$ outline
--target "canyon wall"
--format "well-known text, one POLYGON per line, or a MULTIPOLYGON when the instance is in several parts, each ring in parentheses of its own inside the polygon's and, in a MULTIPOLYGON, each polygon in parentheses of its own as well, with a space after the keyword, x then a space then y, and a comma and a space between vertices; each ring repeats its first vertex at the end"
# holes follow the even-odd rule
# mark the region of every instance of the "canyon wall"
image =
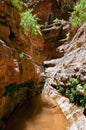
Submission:
POLYGON ((40 35, 36 37, 32 36, 32 34, 29 34, 27 37, 19 27, 20 21, 20 16, 18 12, 8 0, 4 0, 6 1, 0 1, 0 129, 4 129, 5 128, 5 124, 2 122, 5 121, 10 113, 16 106, 20 104, 28 97, 34 96, 35 94, 39 92, 40 87, 41 77, 39 74, 39 73, 37 68, 38 64, 41 69, 42 63, 45 57, 43 53, 43 39, 40 35))

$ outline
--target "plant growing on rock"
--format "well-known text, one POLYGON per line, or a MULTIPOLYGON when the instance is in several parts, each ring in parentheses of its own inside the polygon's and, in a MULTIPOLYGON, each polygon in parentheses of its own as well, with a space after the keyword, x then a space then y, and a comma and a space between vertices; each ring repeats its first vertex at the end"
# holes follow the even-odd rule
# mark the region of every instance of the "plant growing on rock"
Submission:
POLYGON ((81 25, 86 22, 86 0, 81 0, 81 2, 75 6, 74 10, 71 15, 70 20, 72 21, 72 25, 75 27, 79 27, 81 25))
POLYGON ((31 11, 30 9, 20 14, 21 17, 21 21, 20 26, 24 31, 26 35, 30 32, 34 35, 37 35, 38 33, 41 34, 40 27, 40 26, 37 21, 38 21, 38 18, 36 17, 37 16, 32 14, 32 9, 31 11))
POLYGON ((66 96, 68 96, 69 98, 69 96, 71 92, 71 91, 68 87, 66 90, 66 96))
POLYGON ((70 78, 69 80, 72 84, 76 86, 77 84, 78 86, 79 82, 76 78, 70 78))
POLYGON ((73 102, 75 101, 75 97, 77 93, 76 88, 71 88, 71 91, 69 97, 70 101, 73 102))
MULTIPOLYGON (((38 25, 38 20, 37 16, 32 14, 32 10, 30 9, 29 9, 24 12, 20 13, 21 20, 20 25, 21 29, 23 29, 25 34, 27 35, 30 31, 33 35, 37 35, 38 33, 41 34, 40 27, 39 23, 38 25)), ((22 10, 23 2, 20 0, 10 0, 10 1, 18 11, 21 11, 22 10)))
POLYGON ((76 79, 78 78, 70 78, 69 81, 70 82, 74 85, 73 86, 72 88, 65 86, 66 87, 60 86, 58 86, 58 81, 57 84, 57 88, 60 93, 62 93, 62 95, 64 95, 69 98, 70 102, 72 102, 76 104, 85 108, 86 108, 86 83, 82 83, 82 85, 78 83, 80 82, 76 79), (82 89, 84 92, 85 93, 82 93, 82 89))
POLYGON ((10 0, 10 1, 14 6, 17 10, 21 11, 22 10, 23 2, 20 0, 10 0))
POLYGON ((86 95, 86 84, 84 84, 83 86, 84 92, 85 97, 86 95))
POLYGON ((63 95, 65 92, 65 88, 62 86, 61 87, 60 85, 59 90, 63 95))

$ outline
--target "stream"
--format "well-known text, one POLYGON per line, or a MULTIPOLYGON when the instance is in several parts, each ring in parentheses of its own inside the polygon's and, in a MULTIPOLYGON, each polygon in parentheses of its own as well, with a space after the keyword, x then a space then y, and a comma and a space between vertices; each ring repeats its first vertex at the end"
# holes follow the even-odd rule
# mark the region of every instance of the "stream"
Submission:
POLYGON ((65 117, 62 112, 58 105, 57 104, 53 99, 49 97, 45 98, 41 95, 39 95, 34 97, 29 101, 30 100, 25 101, 23 105, 13 112, 13 114, 11 114, 7 122, 6 129, 7 130, 66 130, 66 121, 65 117))

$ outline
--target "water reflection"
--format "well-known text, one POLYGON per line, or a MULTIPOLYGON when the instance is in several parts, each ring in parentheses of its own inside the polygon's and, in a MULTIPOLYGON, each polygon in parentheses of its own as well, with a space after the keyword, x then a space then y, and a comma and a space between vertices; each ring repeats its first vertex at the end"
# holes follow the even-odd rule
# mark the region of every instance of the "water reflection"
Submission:
POLYGON ((40 94, 39 96, 37 96, 33 98, 29 101, 28 100, 19 108, 10 116, 7 123, 7 127, 6 130, 66 130, 66 125, 65 118, 62 113, 59 107, 58 109, 57 106, 55 102, 54 102, 50 99, 42 99, 40 94))

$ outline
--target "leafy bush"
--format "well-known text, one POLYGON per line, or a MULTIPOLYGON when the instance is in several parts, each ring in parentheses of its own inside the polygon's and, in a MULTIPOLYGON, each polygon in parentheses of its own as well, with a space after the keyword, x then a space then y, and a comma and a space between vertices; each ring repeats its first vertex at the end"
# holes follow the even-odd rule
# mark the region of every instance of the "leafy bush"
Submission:
POLYGON ((31 11, 30 9, 20 14, 21 18, 21 21, 20 26, 24 31, 26 35, 30 32, 34 35, 37 35, 39 32, 41 34, 40 30, 40 26, 37 21, 39 19, 36 17, 37 16, 32 14, 32 9, 31 11))
POLYGON ((81 2, 75 6, 74 11, 73 11, 70 19, 72 20, 72 25, 75 27, 77 27, 86 22, 86 0, 81 0, 81 2))
POLYGON ((69 98, 69 96, 71 92, 71 91, 68 87, 66 90, 66 96, 68 96, 69 98))
POLYGON ((69 97, 70 101, 73 102, 75 101, 75 97, 77 93, 76 88, 71 88, 70 92, 71 90, 69 97))
MULTIPOLYGON (((80 87, 80 89, 83 88, 85 94, 81 95, 83 94, 79 93, 78 94, 77 87, 79 83, 79 81, 75 78, 71 78, 69 79, 70 81, 74 86, 73 88, 66 87, 60 86, 57 86, 57 90, 58 89, 61 94, 62 92, 62 95, 64 95, 68 97, 70 101, 71 102, 72 102, 78 105, 86 108, 86 83, 83 83, 82 87, 80 87)), ((58 81, 57 84, 58 85, 58 81)))
POLYGON ((69 81, 74 85, 80 84, 79 83, 79 81, 75 78, 70 78, 69 81))
POLYGON ((10 1, 14 6, 17 10, 21 11, 22 9, 23 2, 20 0, 10 0, 10 1))
POLYGON ((84 92, 85 98, 86 96, 86 82, 83 86, 84 92))
POLYGON ((84 83, 83 88, 86 93, 86 84, 85 85, 84 83))
POLYGON ((75 100, 75 101, 77 104, 78 105, 84 107, 86 107, 86 98, 82 95, 77 94, 75 100))
POLYGON ((65 92, 65 88, 61 86, 60 85, 59 90, 63 95, 65 92))

